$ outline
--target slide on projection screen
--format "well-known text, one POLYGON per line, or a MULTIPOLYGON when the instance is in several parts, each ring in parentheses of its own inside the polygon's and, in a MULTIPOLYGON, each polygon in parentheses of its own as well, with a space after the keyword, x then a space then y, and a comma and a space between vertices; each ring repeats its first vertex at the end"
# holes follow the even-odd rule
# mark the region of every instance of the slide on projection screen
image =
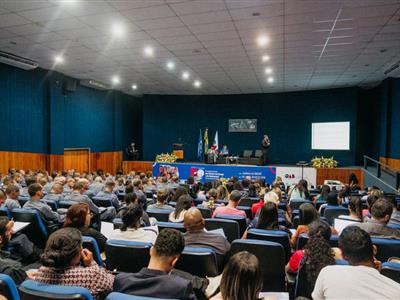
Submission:
POLYGON ((312 123, 312 149, 319 150, 350 150, 350 122, 325 122, 323 123, 312 123))

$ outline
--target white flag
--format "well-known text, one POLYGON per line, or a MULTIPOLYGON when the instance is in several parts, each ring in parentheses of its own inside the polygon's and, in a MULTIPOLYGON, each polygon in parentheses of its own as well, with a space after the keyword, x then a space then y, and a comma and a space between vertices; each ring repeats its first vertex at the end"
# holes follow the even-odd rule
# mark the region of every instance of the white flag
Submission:
POLYGON ((213 146, 215 146, 216 150, 220 149, 219 148, 218 135, 218 131, 216 131, 214 139, 213 146))

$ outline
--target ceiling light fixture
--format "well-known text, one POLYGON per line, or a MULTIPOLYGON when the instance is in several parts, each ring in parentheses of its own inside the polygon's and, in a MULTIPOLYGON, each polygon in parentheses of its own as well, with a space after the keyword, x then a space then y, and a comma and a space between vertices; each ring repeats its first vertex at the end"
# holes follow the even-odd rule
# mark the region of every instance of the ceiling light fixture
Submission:
POLYGON ((267 78, 267 82, 269 83, 273 83, 274 82, 274 78, 270 76, 270 77, 267 78))
POLYGON ((257 43, 259 47, 265 47, 269 42, 269 38, 267 36, 263 35, 259 36, 257 39, 257 43))
POLYGON ((270 56, 268 55, 263 55, 262 58, 262 62, 268 62, 270 60, 270 56))
POLYGON ((182 79, 184 80, 188 80, 190 77, 190 73, 186 71, 182 72, 182 79))
POLYGON ((197 80, 195 80, 193 84, 195 88, 200 88, 202 84, 201 81, 197 80))
POLYGON ((153 47, 149 46, 146 46, 144 49, 144 54, 148 57, 152 57, 154 55, 154 51, 153 47))
POLYGON ((64 63, 64 59, 62 55, 56 55, 54 59, 56 64, 62 64, 64 63))
POLYGON ((118 23, 114 23, 111 28, 111 32, 114 37, 119 38, 123 37, 125 34, 125 28, 122 24, 118 23))
POLYGON ((136 84, 133 84, 132 87, 133 90, 137 90, 137 88, 138 88, 136 84))
POLYGON ((113 75, 115 76, 112 76, 111 81, 113 85, 117 85, 120 84, 120 79, 117 75, 113 75))
POLYGON ((270 75, 268 74, 272 74, 273 71, 272 68, 268 67, 265 69, 265 74, 270 75))
POLYGON ((171 61, 168 61, 166 65, 167 69, 172 70, 175 68, 175 63, 171 61))

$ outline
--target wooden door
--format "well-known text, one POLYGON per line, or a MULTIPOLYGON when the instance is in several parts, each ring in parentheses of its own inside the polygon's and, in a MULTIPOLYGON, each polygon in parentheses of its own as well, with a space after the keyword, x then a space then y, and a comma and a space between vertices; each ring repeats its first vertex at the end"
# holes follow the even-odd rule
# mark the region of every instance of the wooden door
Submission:
POLYGON ((86 149, 64 149, 64 168, 65 170, 74 169, 79 172, 85 172, 90 171, 90 149, 84 148, 86 149))

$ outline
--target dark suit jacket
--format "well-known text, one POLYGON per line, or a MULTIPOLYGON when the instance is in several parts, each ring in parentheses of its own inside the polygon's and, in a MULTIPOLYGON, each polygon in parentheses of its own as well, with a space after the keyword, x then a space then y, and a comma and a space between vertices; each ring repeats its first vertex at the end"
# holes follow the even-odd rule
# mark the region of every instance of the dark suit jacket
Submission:
POLYGON ((113 291, 139 296, 156 297, 160 298, 175 299, 190 300, 197 299, 194 293, 191 282, 183 278, 160 271, 146 268, 142 268, 140 272, 132 274, 130 273, 120 273, 115 278, 113 287, 113 291))

